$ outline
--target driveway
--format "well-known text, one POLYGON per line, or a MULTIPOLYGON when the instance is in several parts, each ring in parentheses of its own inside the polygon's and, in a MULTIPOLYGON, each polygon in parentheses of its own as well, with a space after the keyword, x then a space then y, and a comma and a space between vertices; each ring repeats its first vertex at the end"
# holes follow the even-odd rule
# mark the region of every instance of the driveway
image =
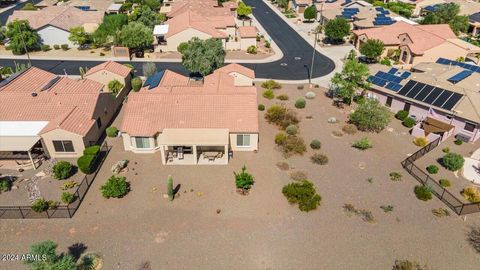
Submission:
MULTIPOLYGON (((284 80, 303 80, 308 79, 313 49, 306 41, 267 5, 263 1, 255 0, 246 0, 245 3, 253 7, 253 14, 255 17, 282 51, 284 56, 280 60, 269 63, 242 64, 255 70, 257 78, 284 80)), ((79 75, 79 67, 91 67, 103 61, 67 60, 32 60, 32 65, 52 72, 58 74, 79 75)), ((334 62, 326 56, 316 51, 315 60, 315 66, 312 78, 316 78, 324 76, 332 72, 335 68, 334 62)), ((169 69, 184 74, 189 74, 180 63, 168 62, 156 63, 158 69, 169 69)), ((0 59, 0 66, 14 66, 15 62, 20 63, 26 62, 25 60, 11 59, 0 59)), ((145 61, 139 62, 134 61, 128 62, 119 61, 122 63, 130 63, 138 70, 139 74, 143 74, 142 69, 142 65, 145 61)))

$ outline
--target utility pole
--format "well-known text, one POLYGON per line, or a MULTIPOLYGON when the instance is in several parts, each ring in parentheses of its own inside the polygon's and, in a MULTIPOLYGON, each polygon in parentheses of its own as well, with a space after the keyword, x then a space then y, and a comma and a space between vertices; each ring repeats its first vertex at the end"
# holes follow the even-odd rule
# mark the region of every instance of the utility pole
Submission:
POLYGON ((22 43, 27 56, 28 61, 29 65, 29 66, 33 66, 31 64, 31 60, 29 54, 26 44, 24 40, 23 33, 20 27, 20 24, 18 24, 18 29, 16 30, 18 30, 20 34, 20 38, 22 43))
POLYGON ((315 35, 314 40, 313 50, 311 64, 309 78, 309 87, 312 88, 311 77, 312 79, 313 73, 314 63, 316 51, 316 45, 317 41, 318 31, 315 31, 315 35))

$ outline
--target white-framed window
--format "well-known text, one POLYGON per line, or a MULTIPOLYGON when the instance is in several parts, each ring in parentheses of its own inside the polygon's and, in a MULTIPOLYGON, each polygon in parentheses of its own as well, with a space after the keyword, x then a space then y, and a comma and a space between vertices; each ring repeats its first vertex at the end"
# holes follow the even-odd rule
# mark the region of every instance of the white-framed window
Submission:
POLYGON ((55 152, 74 152, 74 148, 73 144, 71 140, 54 140, 52 141, 54 148, 55 152))
POLYGON ((135 137, 134 139, 136 148, 140 148, 142 149, 147 148, 151 148, 150 141, 150 137, 135 137))
POLYGON ((251 145, 250 138, 250 134, 237 134, 236 146, 239 147, 250 147, 251 145))

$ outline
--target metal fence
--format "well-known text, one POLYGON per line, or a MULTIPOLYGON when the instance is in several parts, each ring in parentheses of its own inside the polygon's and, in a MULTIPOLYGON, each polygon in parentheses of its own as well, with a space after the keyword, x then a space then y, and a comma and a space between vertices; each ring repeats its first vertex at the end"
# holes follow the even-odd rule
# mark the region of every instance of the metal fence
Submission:
POLYGON ((74 193, 76 200, 68 205, 61 205, 54 209, 49 209, 43 212, 36 212, 32 210, 31 206, 0 206, 0 219, 24 219, 47 218, 72 218, 80 206, 89 189, 109 152, 110 148, 105 141, 101 147, 101 149, 94 162, 96 169, 93 174, 85 175, 74 193))
POLYGON ((440 144, 442 138, 439 138, 434 141, 419 150, 410 156, 401 163, 404 169, 418 181, 424 185, 431 187, 432 193, 436 196, 458 215, 462 215, 480 212, 480 203, 463 203, 461 199, 460 199, 454 195, 441 185, 427 173, 422 170, 414 164, 414 160, 415 161, 422 157, 426 154, 431 151, 440 144))

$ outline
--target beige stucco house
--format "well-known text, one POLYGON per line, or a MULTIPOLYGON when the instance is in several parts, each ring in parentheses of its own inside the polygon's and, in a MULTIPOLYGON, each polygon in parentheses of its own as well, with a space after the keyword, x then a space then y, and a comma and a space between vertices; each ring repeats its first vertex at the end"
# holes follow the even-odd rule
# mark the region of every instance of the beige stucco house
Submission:
POLYGON ((130 94, 125 106, 121 129, 125 150, 140 153, 160 154, 163 164, 180 165, 209 164, 228 164, 229 154, 235 151, 258 151, 258 120, 256 88, 251 83, 254 78, 253 71, 240 65, 232 64, 216 70, 213 74, 206 76, 201 86, 191 86, 189 78, 168 70, 159 72, 146 80, 143 88, 138 92, 130 94))

